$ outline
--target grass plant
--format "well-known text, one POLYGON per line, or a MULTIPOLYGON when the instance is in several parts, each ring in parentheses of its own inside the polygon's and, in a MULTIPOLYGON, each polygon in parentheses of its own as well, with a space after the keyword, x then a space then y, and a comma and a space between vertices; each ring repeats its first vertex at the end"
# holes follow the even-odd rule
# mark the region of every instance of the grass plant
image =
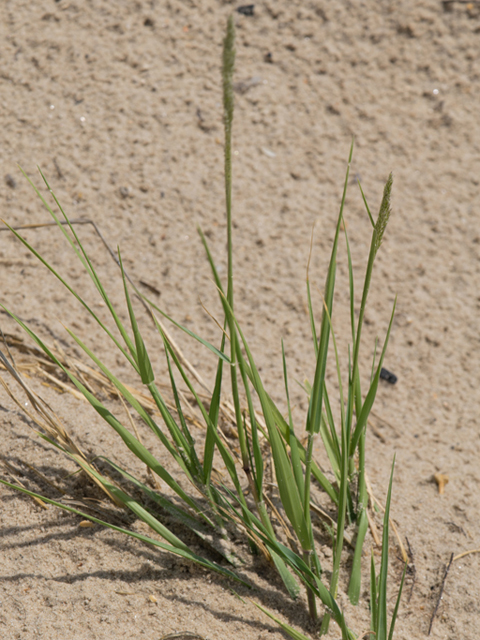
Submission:
MULTIPOLYGON (((292 599, 298 596, 300 584, 306 588, 310 616, 315 619, 319 602, 324 610, 321 632, 325 633, 332 617, 340 627, 343 640, 355 639, 337 602, 345 528, 354 522, 356 529, 355 546, 349 580, 349 597, 354 604, 360 599, 361 559, 367 527, 366 446, 365 435, 370 412, 374 403, 393 318, 392 314, 381 352, 369 366, 372 372, 368 389, 363 396, 360 381, 360 349, 363 323, 374 263, 390 216, 392 176, 388 178, 376 221, 361 190, 372 232, 370 248, 357 321, 355 310, 355 286, 351 254, 343 216, 354 143, 350 149, 342 196, 325 284, 318 332, 309 279, 307 292, 315 365, 314 380, 308 389, 309 403, 305 424, 307 439, 304 447, 292 417, 286 361, 283 351, 283 373, 287 417, 271 398, 235 312, 233 278, 232 193, 232 132, 234 109, 232 82, 235 61, 234 22, 229 18, 224 44, 222 77, 223 81, 225 142, 225 179, 228 269, 226 284, 219 276, 204 234, 199 230, 224 312, 224 328, 217 346, 181 326, 141 294, 126 274, 119 250, 118 259, 130 326, 124 324, 78 235, 42 172, 41 176, 60 213, 56 213, 35 185, 31 184, 92 281, 111 316, 114 328, 107 327, 85 301, 18 231, 11 232, 57 277, 104 331, 108 342, 120 352, 135 372, 156 409, 155 413, 149 412, 134 394, 71 329, 66 329, 73 340, 94 363, 138 418, 152 431, 178 470, 172 474, 142 442, 125 420, 114 414, 41 338, 12 311, 7 312, 59 368, 141 462, 168 486, 175 498, 165 496, 105 457, 105 461, 125 479, 121 487, 53 432, 42 430, 41 436, 74 460, 111 498, 128 509, 151 528, 151 537, 121 528, 44 496, 46 502, 195 562, 208 569, 245 584, 235 568, 236 560, 226 545, 223 549, 224 563, 217 563, 195 553, 186 543, 164 525, 159 511, 147 507, 132 495, 138 491, 203 539, 213 532, 221 540, 233 526, 247 536, 252 553, 262 552, 276 569, 292 599), (348 380, 342 380, 341 361, 332 325, 338 246, 343 234, 347 248, 350 296, 351 350, 348 354, 348 380), (160 320, 165 317, 211 352, 217 360, 215 385, 207 402, 199 391, 191 372, 160 320), (333 569, 327 585, 316 547, 311 512, 312 482, 319 484, 337 510, 333 549, 333 569), (157 382, 132 299, 132 293, 142 299, 157 328, 166 358, 173 408, 157 382), (272 454, 279 499, 277 508, 289 536, 276 535, 273 520, 279 520, 267 497, 265 483, 265 440, 272 454), (206 435, 201 444, 193 438, 181 390, 187 389, 201 413, 206 435), (221 431, 220 416, 225 397, 233 400, 233 420, 238 436, 239 457, 221 431), (336 424, 326 383, 327 360, 333 356, 338 378, 340 423, 336 424), (320 434, 331 465, 331 474, 324 473, 312 457, 316 435, 320 434), (220 482, 212 472, 215 457, 220 457, 228 473, 228 481, 220 482), (248 494, 241 486, 242 473, 248 481, 248 494), (231 380, 226 392, 224 370, 231 380), (254 410, 256 401, 262 410, 254 410)), ((384 525, 382 559, 378 583, 372 568, 372 630, 378 639, 386 637, 386 590, 388 559, 388 519, 391 490, 390 482, 384 525)), ((307 638, 258 605, 265 613, 277 621, 296 640, 307 638)), ((25 488, 3 481, 28 495, 41 497, 25 488)), ((13 365, 3 356, 13 376, 13 365)))

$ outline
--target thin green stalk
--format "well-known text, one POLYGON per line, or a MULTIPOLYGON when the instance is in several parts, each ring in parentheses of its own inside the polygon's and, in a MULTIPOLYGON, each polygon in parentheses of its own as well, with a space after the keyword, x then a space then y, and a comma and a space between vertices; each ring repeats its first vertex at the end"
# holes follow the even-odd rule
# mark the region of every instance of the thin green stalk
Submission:
MULTIPOLYGON (((352 142, 347 167, 342 198, 335 235, 325 287, 324 300, 324 305, 315 375, 312 393, 310 400, 307 422, 308 441, 305 459, 305 483, 303 501, 303 508, 308 529, 311 532, 311 524, 310 507, 311 493, 310 489, 312 460, 314 437, 320 430, 323 407, 323 396, 330 331, 330 323, 327 316, 332 317, 333 305, 333 296, 335 285, 336 259, 340 229, 342 222, 348 184, 348 180, 353 151, 353 140, 352 142)), ((342 492, 342 487, 340 487, 340 495, 342 492)))
MULTIPOLYGON (((233 76, 235 61, 235 30, 233 16, 230 15, 227 22, 227 32, 224 40, 222 76, 223 84, 224 128, 225 138, 224 157, 225 191, 227 226, 227 256, 228 260, 227 281, 227 300, 233 312, 234 306, 233 269, 233 243, 232 220, 232 129, 234 110, 233 76)), ((229 324, 231 355, 230 361, 231 383, 239 442, 244 469, 248 468, 249 463, 248 452, 242 416, 237 375, 237 338, 234 321, 230 319, 229 324)))
MULTIPOLYGON (((355 339, 352 369, 353 378, 352 385, 355 389, 355 382, 358 375, 358 366, 361 337, 366 306, 367 299, 370 286, 375 258, 382 242, 384 233, 391 213, 390 203, 393 180, 391 173, 385 186, 379 213, 372 236, 363 290, 355 339)), ((353 394, 350 402, 354 400, 353 394)))
MULTIPOLYGON (((231 352, 231 385, 243 468, 248 478, 257 507, 264 525, 274 535, 272 526, 265 507, 262 494, 263 461, 261 457, 256 430, 255 416, 246 377, 242 370, 243 382, 247 397, 252 428, 254 455, 256 466, 255 473, 259 486, 255 486, 252 473, 250 469, 250 456, 247 442, 246 429, 242 416, 237 375, 237 370, 241 357, 233 313, 234 307, 233 272, 232 209, 232 128, 234 109, 233 87, 232 83, 235 60, 235 30, 232 14, 227 21, 227 33, 224 41, 222 74, 223 82, 224 124, 225 136, 225 186, 227 225, 228 281, 227 292, 227 302, 231 312, 228 317, 231 352)), ((287 587, 292 594, 296 592, 295 585, 285 573, 277 558, 273 556, 274 561, 282 576, 287 587)))

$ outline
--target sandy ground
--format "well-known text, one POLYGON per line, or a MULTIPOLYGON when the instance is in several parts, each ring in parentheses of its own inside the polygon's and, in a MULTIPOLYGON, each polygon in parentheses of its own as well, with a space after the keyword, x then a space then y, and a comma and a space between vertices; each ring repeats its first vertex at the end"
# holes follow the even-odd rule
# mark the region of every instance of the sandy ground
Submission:
MULTIPOLYGON (((425 638, 448 557, 480 547, 479 392, 480 227, 477 202, 480 177, 479 66, 480 13, 477 4, 428 0, 264 1, 256 5, 254 17, 235 13, 237 31, 236 110, 234 128, 234 200, 237 309, 270 393, 282 401, 281 341, 284 337, 291 379, 311 379, 314 367, 306 308, 305 273, 312 227, 316 222, 311 274, 318 311, 352 135, 356 142, 345 215, 359 284, 368 252, 369 224, 356 183, 358 177, 375 211, 387 176, 394 171, 393 215, 375 269, 364 335, 365 376, 375 336, 384 336, 395 294, 399 300, 385 365, 399 377, 395 387, 382 382, 375 409, 375 424, 368 436, 368 472, 376 495, 384 499, 393 455, 397 456, 392 514, 404 542, 407 537, 413 553, 395 636, 398 640, 425 638), (431 478, 438 471, 451 479, 442 496, 431 478)), ((238 5, 214 0, 109 2, 105 0, 4 0, 0 5, 0 188, 1 216, 13 225, 47 222, 50 218, 15 165, 19 164, 41 185, 35 166, 40 165, 70 217, 94 219, 112 248, 120 244, 130 277, 157 287, 156 301, 179 321, 218 343, 218 331, 200 304, 218 313, 218 302, 195 226, 200 223, 225 274, 225 229, 222 169, 221 47, 226 17, 238 5)), ((30 499, 0 487, 0 637, 4 640, 145 638, 156 640, 169 633, 189 632, 210 640, 279 640, 285 636, 251 604, 244 604, 231 592, 235 585, 100 527, 82 528, 78 517, 38 506, 30 499)), ((8 232, 0 235, 1 302, 49 340, 73 351, 60 322, 72 328, 124 376, 127 372, 100 333, 71 297, 8 232)), ((57 498, 58 494, 24 464, 30 464, 50 478, 61 479, 75 470, 72 464, 36 438, 24 417, 1 391, 2 459, 14 466, 25 485, 57 498)), ((480 555, 472 554, 453 562, 431 638, 463 640, 477 638, 480 607, 480 555)), ((103 451, 131 469, 137 469, 118 441, 83 402, 34 380, 30 381, 56 410, 84 450, 93 456, 103 451)), ((246 566, 244 574, 257 588, 251 595, 308 636, 311 632, 304 603, 292 603, 261 561, 246 566)), ((44 227, 24 234, 91 301, 98 314, 105 312, 58 232, 44 227)), ((123 297, 117 269, 90 226, 79 231, 119 306, 123 297)), ((335 326, 344 360, 349 336, 345 253, 340 254, 335 326)), ((180 338, 190 360, 211 383, 214 364, 200 347, 180 338)), ((360 632, 368 627, 368 597, 354 610, 340 593, 350 625, 360 632)), ((70 497, 80 500, 96 493, 89 484, 74 475, 66 481, 70 497)), ((296 421, 302 426, 306 399, 298 386, 293 391, 296 421)), ((399 580, 398 548, 392 538, 391 599, 399 580)), ((20 330, 2 313, 1 329, 20 335, 20 330)), ((154 349, 159 339, 145 321, 146 341, 154 349)), ((158 348, 158 376, 166 375, 158 348)), ((366 541, 365 576, 372 538, 366 541)), ((131 517, 111 513, 133 527, 131 517)))

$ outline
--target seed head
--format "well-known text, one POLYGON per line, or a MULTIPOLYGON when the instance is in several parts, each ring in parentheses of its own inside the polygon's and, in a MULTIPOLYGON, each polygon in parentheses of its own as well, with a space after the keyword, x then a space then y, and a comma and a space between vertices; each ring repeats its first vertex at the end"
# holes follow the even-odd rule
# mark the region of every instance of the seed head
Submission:
POLYGON ((390 199, 391 201, 391 193, 393 181, 393 175, 391 172, 385 186, 383 196, 375 228, 375 254, 376 254, 381 245, 383 237, 391 212, 390 199))
POLYGON ((232 126, 234 107, 234 100, 232 83, 235 60, 235 30, 233 17, 231 14, 227 23, 227 32, 224 40, 222 77, 223 81, 223 97, 225 125, 226 130, 230 131, 232 126))

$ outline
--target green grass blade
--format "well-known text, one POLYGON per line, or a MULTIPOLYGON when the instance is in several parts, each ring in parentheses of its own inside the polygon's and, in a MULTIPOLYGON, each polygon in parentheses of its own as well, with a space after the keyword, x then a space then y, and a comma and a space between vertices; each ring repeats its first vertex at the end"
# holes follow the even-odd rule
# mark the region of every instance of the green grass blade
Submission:
POLYGON ((163 496, 140 481, 134 476, 105 456, 98 456, 95 460, 99 459, 103 460, 130 482, 143 491, 148 497, 148 498, 156 503, 165 511, 176 520, 204 539, 206 531, 203 525, 188 512, 178 506, 164 496, 163 496))
POLYGON ((283 339, 282 342, 282 356, 285 388, 288 410, 289 424, 288 422, 289 432, 287 441, 290 448, 290 452, 293 472, 298 490, 301 496, 304 494, 304 483, 303 468, 302 468, 298 441, 295 435, 292 416, 289 392, 288 383, 288 379, 285 353, 283 339))
POLYGON ((350 600, 352 604, 357 605, 359 600, 361 587, 361 563, 363 552, 363 545, 368 527, 368 520, 366 512, 362 504, 362 509, 358 517, 357 526, 357 534, 355 544, 355 548, 350 575, 348 594, 350 600))
MULTIPOLYGON (((60 203, 39 167, 39 171, 47 187, 64 218, 79 248, 79 251, 64 227, 59 221, 51 208, 47 204, 47 208, 66 239, 79 258, 106 305, 129 351, 133 354, 133 345, 126 331, 97 274, 90 259, 81 242, 79 237, 60 203)), ((46 204, 43 198, 42 201, 46 204)))
POLYGON ((200 227, 196 227, 199 234, 206 253, 207 259, 211 269, 218 292, 224 293, 224 289, 212 256, 208 243, 204 234, 200 227))
MULTIPOLYGON (((207 426, 207 430, 204 448, 203 475, 203 479, 206 486, 210 486, 210 481, 215 448, 215 441, 212 432, 217 430, 221 397, 223 366, 223 361, 220 357, 218 360, 215 384, 210 403, 209 414, 210 422, 207 426)), ((220 350, 224 351, 226 337, 224 328, 224 332, 222 336, 221 346, 220 350)))
POLYGON ((328 346, 330 335, 330 323, 326 316, 326 309, 331 319, 333 307, 333 297, 335 285, 336 261, 340 228, 343 218, 343 214, 348 184, 348 180, 353 151, 353 143, 352 141, 347 167, 342 198, 331 255, 329 267, 326 280, 324 298, 324 304, 316 368, 310 403, 309 419, 308 421, 307 430, 312 433, 318 433, 320 428, 323 403, 323 393, 327 358, 328 354, 328 346))
POLYGON ((349 277, 349 291, 350 313, 350 320, 352 336, 353 346, 355 345, 355 286, 353 269, 353 265, 349 241, 345 224, 344 227, 344 234, 346 245, 347 253, 347 257, 349 277))
POLYGON ((405 563, 400 585, 398 593, 394 610, 392 616, 390 628, 388 638, 388 640, 392 640, 396 621, 398 614, 399 607, 401 599, 407 567, 407 563, 405 563))
POLYGON ((108 336, 129 362, 134 369, 138 372, 137 365, 128 352, 120 343, 101 320, 98 317, 90 307, 60 275, 21 235, 5 222, 4 223, 17 238, 65 287, 87 311, 108 336))
POLYGON ((376 633, 376 630, 378 626, 378 602, 377 583, 375 563, 373 549, 373 547, 371 552, 370 575, 370 598, 371 620, 371 630, 376 633))
MULTIPOLYGON (((325 432, 328 425, 328 440, 332 449, 332 452, 334 459, 330 459, 333 470, 337 469, 338 472, 341 462, 340 442, 336 430, 328 392, 325 385, 324 394, 324 399, 325 411, 322 417, 322 422, 321 432, 322 434, 322 427, 325 432)), ((345 419, 341 415, 341 424, 344 424, 345 419)), ((343 415, 344 410, 341 406, 341 411, 343 415)))
POLYGON ((252 395, 249 386, 249 381, 243 356, 239 348, 237 351, 237 359, 247 402, 251 427, 253 456, 252 457, 248 441, 248 431, 244 420, 243 423, 243 428, 245 435, 247 448, 249 455, 251 471, 255 479, 256 501, 263 500, 263 487, 264 465, 262 452, 259 437, 259 432, 253 404, 252 395))
POLYGON ((375 228, 375 223, 369 207, 368 204, 367 200, 363 191, 360 181, 357 181, 358 183, 365 206, 367 212, 371 223, 373 228, 375 228))
POLYGON ((161 523, 137 501, 132 498, 132 497, 102 476, 96 473, 95 469, 91 469, 91 473, 114 495, 116 499, 129 509, 148 526, 170 544, 176 548, 185 552, 190 552, 189 547, 166 527, 161 523))
POLYGON ((81 511, 45 497, 45 496, 32 492, 22 487, 12 484, 0 479, 0 483, 34 498, 38 498, 63 510, 73 513, 98 524, 134 538, 191 561, 205 568, 237 581, 251 589, 251 585, 238 577, 235 573, 199 556, 187 549, 186 551, 182 548, 174 546, 124 528, 113 525, 81 511))
MULTIPOLYGON (((83 350, 101 370, 138 414, 160 440, 163 445, 185 472, 189 475, 188 471, 181 456, 169 441, 153 419, 132 394, 109 370, 99 359, 69 328, 65 329, 83 350)), ((153 384, 148 386, 153 398, 172 437, 178 443, 182 441, 178 437, 179 430, 163 399, 153 384)))
POLYGON ((187 465, 192 476, 199 479, 203 484, 203 472, 195 450, 195 442, 188 428, 184 415, 170 361, 168 350, 166 350, 166 356, 172 392, 173 392, 175 404, 181 425, 181 429, 175 428, 176 441, 180 452, 186 461, 187 465))
POLYGON ((216 552, 223 556, 226 561, 236 566, 236 562, 233 554, 227 552, 212 540, 211 530, 206 529, 203 522, 199 521, 188 512, 178 506, 146 485, 104 456, 100 456, 95 459, 103 459, 113 468, 130 482, 140 489, 153 501, 157 504, 173 518, 177 522, 183 525, 191 531, 207 545, 216 552))
POLYGON ((310 282, 307 275, 307 301, 310 323, 311 330, 314 348, 314 352, 316 360, 318 357, 318 339, 316 330, 314 313, 311 295, 311 291, 310 282))
POLYGON ((255 606, 266 615, 282 628, 289 636, 295 640, 310 640, 309 638, 300 632, 291 627, 287 624, 283 622, 266 608, 252 600, 250 600, 254 606, 255 606))
MULTIPOLYGON (((53 219, 82 264, 91 277, 93 277, 90 270, 89 261, 82 255, 83 249, 79 250, 65 228, 60 222, 57 216, 34 183, 26 173, 21 166, 19 168, 53 219)), ((63 216, 70 230, 76 240, 79 241, 70 222, 43 173, 39 166, 36 166, 50 194, 54 200, 63 216)))
MULTIPOLYGON (((314 477, 333 502, 338 505, 338 493, 331 483, 322 472, 316 463, 312 460, 311 472, 314 477)), ((270 397, 267 392, 265 392, 269 406, 277 426, 282 436, 287 443, 290 433, 289 426, 278 408, 270 397)), ((295 435, 298 450, 301 461, 305 464, 306 456, 306 450, 295 435)), ((254 387, 255 389, 255 382, 252 380, 254 387)))
MULTIPOLYGON (((162 443, 163 445, 187 474, 189 474, 181 457, 165 436, 156 423, 128 389, 123 385, 117 377, 113 375, 105 365, 70 329, 66 328, 68 333, 99 368, 140 416, 145 423, 149 426, 162 443)), ((164 420, 173 438, 178 440, 178 436, 179 430, 163 399, 154 385, 150 384, 149 389, 164 420)), ((63 369, 61 364, 57 362, 63 369)))
POLYGON ((331 465, 332 470, 338 485, 340 481, 340 471, 341 459, 339 459, 339 454, 332 439, 331 433, 324 418, 322 420, 320 431, 320 435, 322 439, 323 444, 331 465))
POLYGON ((376 640, 387 640, 387 592, 389 541, 389 525, 390 509, 394 470, 395 464, 395 456, 394 458, 390 478, 385 509, 383 525, 382 547, 381 563, 378 590, 378 620, 376 640))
POLYGON ((147 297, 137 291, 137 294, 153 309, 165 318, 172 324, 189 336, 210 350, 216 357, 221 359, 228 364, 230 364, 230 360, 228 356, 208 341, 204 339, 194 332, 176 321, 147 297))
MULTIPOLYGON (((324 442, 327 442, 326 446, 328 455, 328 449, 330 448, 329 458, 333 468, 340 476, 341 460, 341 456, 340 445, 336 431, 326 386, 324 381, 324 402, 330 429, 331 438, 324 438, 324 442), (332 461, 333 453, 337 459, 332 461)), ((334 348, 337 377, 339 387, 340 401, 341 429, 342 435, 346 428, 345 419, 344 398, 339 356, 336 338, 332 325, 330 314, 326 305, 324 309, 326 321, 329 323, 334 348)), ((322 424, 319 430, 322 431, 322 424)))
POLYGON ((127 282, 124 271, 120 251, 118 251, 118 256, 124 285, 125 297, 128 309, 132 329, 134 336, 135 346, 135 350, 131 355, 136 358, 137 366, 141 377, 142 383, 148 386, 153 382, 155 378, 150 360, 143 338, 139 329, 135 314, 133 308, 128 290, 127 282))

